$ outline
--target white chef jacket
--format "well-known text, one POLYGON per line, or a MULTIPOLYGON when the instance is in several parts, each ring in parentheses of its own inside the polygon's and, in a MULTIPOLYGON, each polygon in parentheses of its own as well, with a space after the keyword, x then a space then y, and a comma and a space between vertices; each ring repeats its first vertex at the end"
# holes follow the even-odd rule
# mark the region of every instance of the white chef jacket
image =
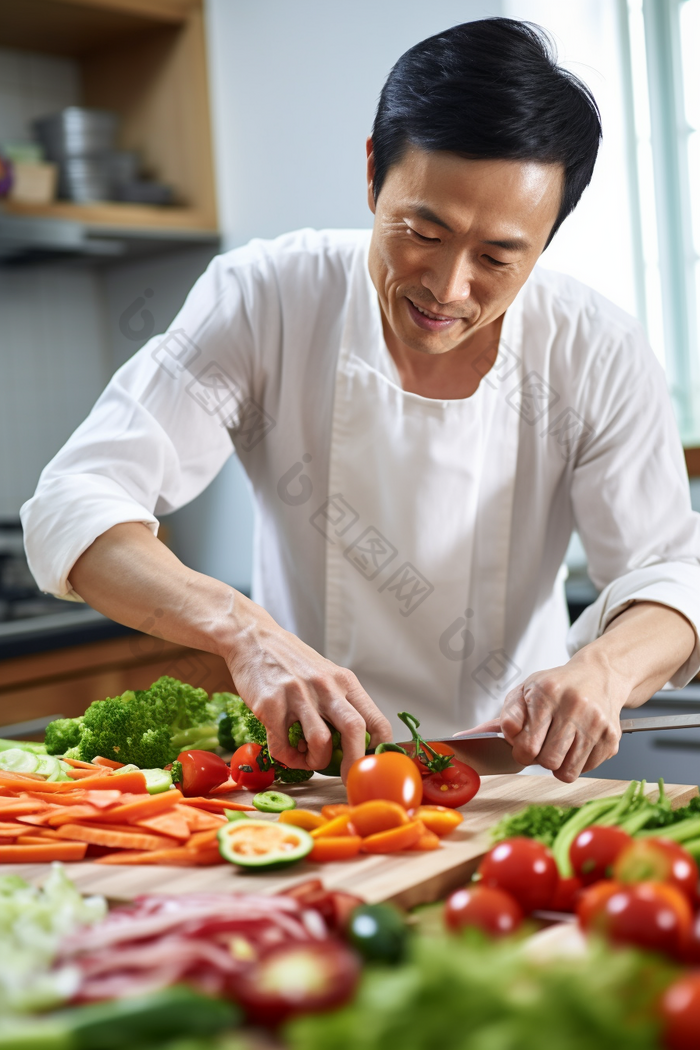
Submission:
MULTIPOLYGON (((498 714, 506 690, 534 671, 558 665, 602 633, 610 619, 633 601, 656 601, 683 612, 698 633, 700 622, 700 516, 691 510, 685 465, 663 374, 638 323, 599 294, 568 277, 536 267, 506 314, 498 357, 476 393, 494 404, 491 429, 475 439, 488 483, 473 501, 473 576, 463 617, 440 607, 440 580, 430 596, 436 627, 435 660, 463 661, 456 697, 443 704, 429 696, 430 660, 411 665, 411 646, 394 645, 370 659, 351 643, 355 624, 366 618, 371 633, 377 589, 368 592, 367 604, 329 622, 328 529, 346 513, 334 490, 330 453, 338 392, 336 376, 349 316, 359 318, 359 352, 383 383, 400 392, 400 378, 383 339, 378 299, 367 268, 369 231, 301 231, 270 241, 258 241, 215 258, 192 290, 168 332, 153 338, 117 372, 89 416, 42 473, 35 495, 21 508, 29 564, 42 591, 79 601, 68 581, 71 567, 97 536, 119 522, 142 521, 157 533, 158 519, 192 500, 209 484, 235 449, 250 481, 257 505, 252 595, 280 624, 332 659, 342 652, 374 700, 389 716, 404 708, 430 719, 431 732, 453 732, 498 714), (599 597, 569 630, 561 565, 573 527, 581 536, 599 597), (467 662, 471 622, 479 621, 486 633, 467 662)), ((700 643, 671 682, 682 687, 700 669, 700 643)), ((419 536, 424 560, 441 538, 419 536)), ((371 494, 380 526, 384 492, 371 494)), ((435 402, 446 413, 454 402, 435 402)), ((409 550, 407 565, 421 557, 409 550)))

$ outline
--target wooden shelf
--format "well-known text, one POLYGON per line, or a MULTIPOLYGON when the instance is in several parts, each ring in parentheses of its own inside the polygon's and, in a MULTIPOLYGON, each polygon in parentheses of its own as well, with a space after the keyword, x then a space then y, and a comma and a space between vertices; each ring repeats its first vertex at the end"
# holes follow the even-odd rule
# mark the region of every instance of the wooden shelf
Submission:
POLYGON ((38 205, 7 201, 2 204, 3 214, 45 219, 58 219, 82 223, 100 230, 112 229, 118 232, 125 229, 194 230, 216 234, 216 225, 211 222, 211 217, 194 208, 178 207, 166 207, 114 202, 99 202, 88 204, 78 204, 67 201, 57 201, 43 205, 38 205))
POLYGON ((119 117, 118 149, 138 151, 147 174, 173 188, 175 204, 170 208, 112 202, 82 204, 60 201, 41 206, 4 202, 3 215, 75 221, 100 230, 172 231, 216 233, 217 223, 202 0, 0 0, 0 46, 70 56, 79 63, 82 86, 82 105, 114 111, 119 117))
POLYGON ((700 447, 684 448, 687 471, 690 478, 700 477, 700 447))

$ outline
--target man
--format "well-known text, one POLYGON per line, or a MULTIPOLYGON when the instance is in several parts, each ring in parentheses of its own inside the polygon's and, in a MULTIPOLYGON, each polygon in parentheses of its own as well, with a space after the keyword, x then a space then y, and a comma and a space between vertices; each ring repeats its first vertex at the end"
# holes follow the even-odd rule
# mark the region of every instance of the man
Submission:
POLYGON ((373 231, 304 231, 234 251, 213 260, 166 335, 153 339, 117 373, 87 420, 47 468, 23 513, 29 562, 42 589, 85 601, 118 621, 137 627, 148 621, 159 636, 225 656, 237 689, 268 727, 272 753, 290 766, 322 768, 331 756, 327 722, 341 730, 346 768, 364 749, 365 725, 376 743, 391 736, 387 716, 411 709, 435 736, 497 719, 521 763, 538 762, 567 782, 617 751, 620 708, 640 705, 667 682, 683 686, 700 668, 700 537, 663 376, 638 324, 602 297, 568 278, 533 267, 590 180, 601 134, 598 111, 586 87, 556 65, 544 34, 523 22, 491 18, 455 27, 412 48, 395 65, 383 90, 368 148, 368 203, 375 217, 373 231), (158 517, 193 499, 219 471, 234 446, 249 477, 258 504, 253 600, 182 565, 155 537, 158 517), (569 632, 560 568, 574 525, 582 537, 600 596, 569 632), (306 752, 290 749, 286 727, 298 717, 304 728, 306 752))

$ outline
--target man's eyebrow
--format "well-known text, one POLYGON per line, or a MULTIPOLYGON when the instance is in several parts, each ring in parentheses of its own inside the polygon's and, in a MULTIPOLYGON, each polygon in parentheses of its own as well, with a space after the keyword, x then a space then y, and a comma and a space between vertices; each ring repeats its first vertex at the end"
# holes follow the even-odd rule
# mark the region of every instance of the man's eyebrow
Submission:
POLYGON ((481 243, 496 246, 508 251, 528 250, 530 246, 528 242, 523 239, 513 238, 514 239, 492 240, 486 240, 481 243))
POLYGON ((413 206, 413 210, 417 216, 428 222, 435 224, 444 228, 450 232, 453 232, 451 228, 444 220, 439 217, 426 205, 418 203, 413 206))

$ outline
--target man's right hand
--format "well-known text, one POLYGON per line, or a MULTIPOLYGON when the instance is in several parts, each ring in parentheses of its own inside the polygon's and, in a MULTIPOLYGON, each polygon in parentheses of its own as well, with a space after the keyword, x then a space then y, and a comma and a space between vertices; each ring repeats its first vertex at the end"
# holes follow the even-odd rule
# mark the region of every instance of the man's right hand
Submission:
POLYGON ((94 608, 118 622, 140 630, 152 622, 157 608, 157 637, 224 656, 240 696, 267 727, 272 756, 292 768, 323 769, 331 760, 331 738, 326 721, 340 731, 343 753, 342 774, 344 778, 353 761, 365 754, 365 727, 370 733, 372 746, 392 739, 391 726, 364 690, 353 673, 328 661, 297 637, 281 628, 265 610, 222 582, 189 569, 140 522, 119 523, 97 538, 75 563, 69 577, 73 590, 94 608), (287 727, 299 719, 307 744, 305 753, 289 746, 287 727))
POLYGON ((392 738, 391 725, 375 705, 352 672, 327 660, 293 634, 282 629, 263 609, 247 601, 246 622, 237 634, 230 651, 224 654, 238 692, 267 728, 270 751, 273 757, 292 768, 323 769, 331 761, 331 737, 326 721, 340 731, 343 754, 341 773, 344 779, 351 764, 365 753, 365 729, 369 732, 372 746, 392 738), (286 730, 296 720, 300 720, 307 749, 303 752, 290 746, 286 730))

